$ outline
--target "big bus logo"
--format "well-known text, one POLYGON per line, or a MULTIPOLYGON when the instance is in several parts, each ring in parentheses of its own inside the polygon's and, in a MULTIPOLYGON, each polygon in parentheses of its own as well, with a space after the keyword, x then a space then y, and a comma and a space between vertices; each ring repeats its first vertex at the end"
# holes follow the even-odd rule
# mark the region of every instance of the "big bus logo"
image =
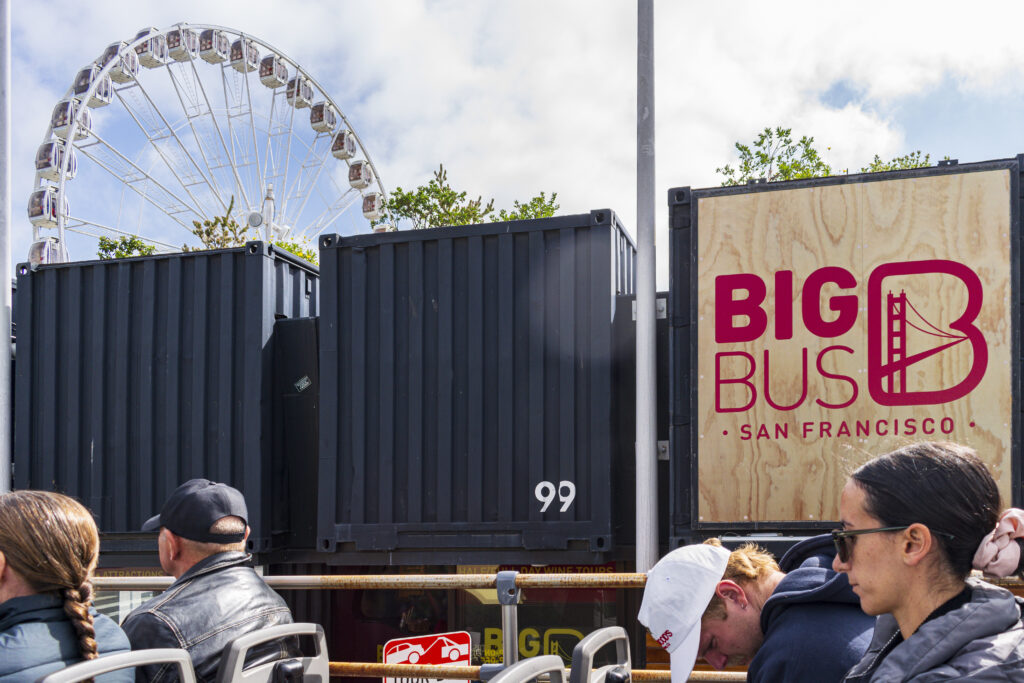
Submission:
POLYGON ((987 366, 988 350, 982 333, 974 324, 982 307, 983 289, 977 274, 963 264, 946 260, 928 260, 902 263, 883 264, 872 271, 868 281, 868 379, 870 396, 879 404, 890 406, 936 404, 946 403, 966 396, 981 382, 987 366), (966 289, 967 299, 965 310, 944 330, 937 328, 920 315, 904 290, 897 293, 885 288, 885 278, 900 276, 931 276, 945 274, 958 278, 966 289), (966 377, 956 385, 919 391, 908 391, 906 373, 911 366, 963 343, 969 343, 972 353, 972 362, 966 377), (912 325, 925 334, 940 339, 940 345, 915 352, 907 347, 907 331, 912 325), (915 316, 920 326, 915 325, 915 316))
MULTIPOLYGON (((868 318, 867 362, 868 392, 877 404, 887 406, 944 404, 966 396, 979 385, 987 369, 988 351, 982 331, 974 324, 982 308, 983 290, 979 277, 967 266, 950 260, 926 260, 883 264, 869 274, 866 306, 868 318), (943 279, 955 277, 966 296, 963 311, 949 312, 953 319, 944 330, 919 312, 922 307, 903 287, 889 285, 894 281, 905 284, 915 278, 943 279), (919 373, 918 382, 932 385, 912 390, 908 382, 908 371, 916 364, 926 361, 967 343, 971 351, 968 370, 961 380, 949 386, 942 386, 942 373, 919 373), (930 345, 917 349, 909 346, 909 329, 924 335, 930 345)), ((770 320, 765 306, 769 286, 759 275, 746 273, 723 275, 715 278, 715 341, 719 344, 756 342, 769 335, 777 341, 794 338, 794 272, 780 270, 773 275, 774 314, 770 320)), ((797 400, 784 404, 771 395, 771 358, 768 348, 756 356, 746 351, 722 351, 715 354, 716 412, 738 412, 750 409, 761 397, 772 409, 793 411, 808 400, 808 373, 811 368, 811 348, 802 347, 802 393, 797 400), (723 397, 723 386, 746 390, 744 400, 728 400, 723 397)), ((800 293, 800 321, 809 335, 832 341, 849 333, 857 321, 859 306, 856 277, 843 267, 829 266, 815 270, 806 278, 800 293), (826 287, 842 292, 823 299, 826 287), (832 312, 822 316, 823 305, 832 312)), ((852 347, 834 343, 818 349, 812 365, 824 380, 846 384, 847 400, 829 404, 819 397, 813 400, 821 406, 832 409, 846 408, 855 401, 860 390, 855 377, 825 369, 831 354, 856 354, 852 347)))

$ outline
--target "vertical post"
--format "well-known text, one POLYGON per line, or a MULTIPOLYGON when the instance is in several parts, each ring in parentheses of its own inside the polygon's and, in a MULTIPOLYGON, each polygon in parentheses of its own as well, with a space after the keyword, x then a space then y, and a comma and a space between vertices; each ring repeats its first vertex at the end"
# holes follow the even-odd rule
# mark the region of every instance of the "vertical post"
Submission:
POLYGON ((637 87, 637 186, 636 389, 636 572, 646 572, 658 560, 656 426, 656 362, 655 209, 655 156, 653 0, 638 0, 637 87))
POLYGON ((507 668, 518 662, 518 632, 517 607, 520 597, 520 590, 515 583, 518 572, 512 571, 501 571, 496 575, 496 585, 498 598, 501 609, 503 656, 503 666, 507 668))
POLYGON ((11 27, 11 0, 0 0, 0 297, 0 381, 0 493, 9 492, 12 486, 12 466, 11 451, 13 414, 11 372, 11 261, 11 223, 12 219, 11 184, 11 27))

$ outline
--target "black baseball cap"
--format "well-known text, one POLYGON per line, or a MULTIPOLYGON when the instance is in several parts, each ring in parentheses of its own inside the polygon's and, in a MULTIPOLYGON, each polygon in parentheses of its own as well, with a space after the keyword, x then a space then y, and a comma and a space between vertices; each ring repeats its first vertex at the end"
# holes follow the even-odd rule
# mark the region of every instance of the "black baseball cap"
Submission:
POLYGON ((146 521, 141 528, 143 532, 157 531, 163 526, 176 535, 199 542, 230 543, 242 541, 246 533, 228 534, 215 534, 208 531, 216 521, 227 516, 238 516, 247 524, 247 508, 242 493, 233 487, 205 479, 192 479, 179 486, 166 501, 160 513, 146 521))

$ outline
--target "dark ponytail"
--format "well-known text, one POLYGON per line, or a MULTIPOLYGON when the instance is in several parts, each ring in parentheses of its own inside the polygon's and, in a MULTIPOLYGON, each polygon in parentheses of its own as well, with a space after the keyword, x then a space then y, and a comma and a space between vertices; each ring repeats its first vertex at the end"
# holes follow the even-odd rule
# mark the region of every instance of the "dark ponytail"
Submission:
POLYGON ((1001 511, 999 491, 995 481, 973 449, 953 443, 939 442, 925 442, 907 446, 872 460, 855 471, 850 477, 865 491, 866 512, 886 526, 903 526, 921 522, 930 529, 948 569, 960 579, 967 578, 972 568, 972 561, 981 541, 995 528, 1001 511))

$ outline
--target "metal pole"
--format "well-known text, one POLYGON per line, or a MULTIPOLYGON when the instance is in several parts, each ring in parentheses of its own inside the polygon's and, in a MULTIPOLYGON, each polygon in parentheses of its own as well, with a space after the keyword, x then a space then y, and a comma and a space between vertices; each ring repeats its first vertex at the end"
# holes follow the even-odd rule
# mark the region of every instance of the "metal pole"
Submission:
POLYGON ((11 455, 13 408, 11 397, 11 313, 12 303, 11 280, 11 148, 11 16, 10 0, 0 0, 0 104, 0 205, 0 289, 2 296, 0 307, 0 493, 9 492, 12 486, 12 464, 11 455))
POLYGON ((646 572, 658 560, 656 428, 656 363, 655 210, 655 157, 653 0, 638 0, 637 87, 637 203, 636 368, 636 572, 646 572))

